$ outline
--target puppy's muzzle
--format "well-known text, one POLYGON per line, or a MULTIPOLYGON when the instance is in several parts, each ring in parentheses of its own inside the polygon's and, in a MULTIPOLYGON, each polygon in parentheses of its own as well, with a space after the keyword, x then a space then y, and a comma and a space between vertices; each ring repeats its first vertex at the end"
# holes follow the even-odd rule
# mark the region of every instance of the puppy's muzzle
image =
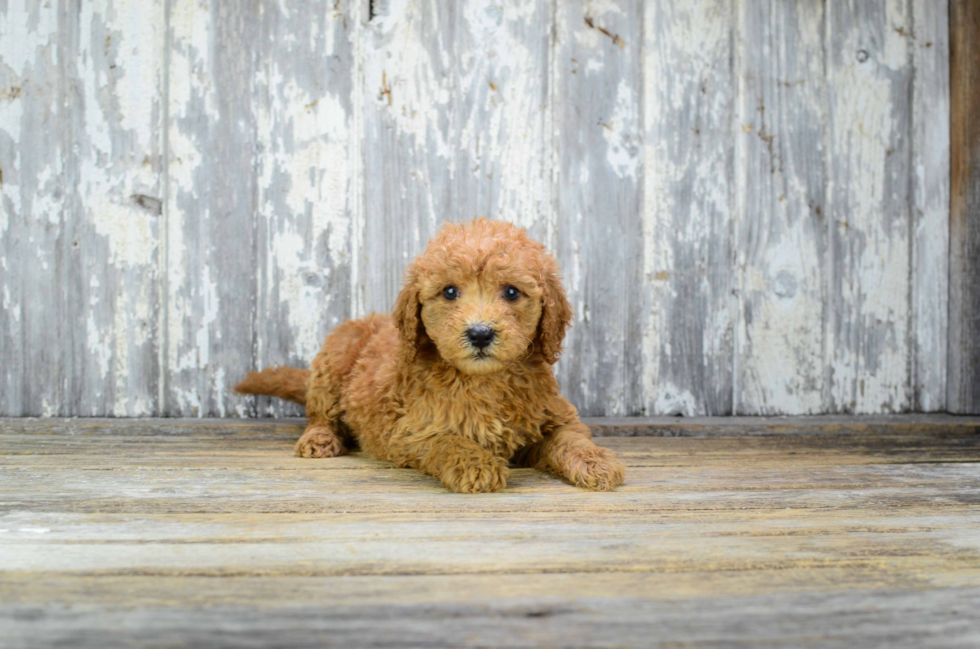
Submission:
POLYGON ((491 344, 495 338, 496 334, 495 330, 489 326, 481 324, 470 326, 466 331, 466 338, 473 347, 479 350, 483 350, 491 344))

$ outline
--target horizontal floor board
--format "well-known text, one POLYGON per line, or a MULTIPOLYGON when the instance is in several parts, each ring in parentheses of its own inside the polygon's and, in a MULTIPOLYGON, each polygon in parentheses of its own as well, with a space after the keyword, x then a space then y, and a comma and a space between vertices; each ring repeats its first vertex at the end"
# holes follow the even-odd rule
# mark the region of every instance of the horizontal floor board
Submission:
POLYGON ((174 607, 106 608, 86 606, 43 609, 31 605, 0 608, 0 621, 10 647, 64 646, 106 649, 129 647, 307 647, 402 646, 425 647, 678 647, 748 647, 771 646, 836 648, 881 647, 919 649, 923 647, 975 647, 980 638, 974 616, 980 599, 979 587, 934 588, 927 593, 906 588, 677 598, 668 600, 630 596, 606 597, 580 596, 520 597, 462 602, 453 600, 422 604, 402 603, 356 607, 346 605, 327 593, 305 605, 256 607, 240 606, 234 599, 215 605, 174 607))
MULTIPOLYGON (((907 414, 903 415, 866 415, 856 416, 834 415, 760 417, 608 417, 583 419, 597 436, 624 437, 640 436, 673 437, 715 437, 761 435, 807 435, 852 433, 881 434, 917 433, 922 434, 980 434, 980 415, 907 414)), ((217 433, 236 436, 293 436, 302 432, 305 420, 296 418, 276 419, 130 419, 84 418, 48 419, 28 418, 0 418, 0 432, 35 433, 41 434, 53 430, 71 435, 88 434, 93 431, 110 431, 114 434, 130 433, 142 436, 209 436, 217 433)))

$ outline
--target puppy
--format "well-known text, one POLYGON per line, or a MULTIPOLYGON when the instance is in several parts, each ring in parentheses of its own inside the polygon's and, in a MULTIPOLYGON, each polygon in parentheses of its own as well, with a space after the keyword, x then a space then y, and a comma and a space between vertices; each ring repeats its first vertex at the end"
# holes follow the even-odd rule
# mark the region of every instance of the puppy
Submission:
POLYGON ((296 445, 296 455, 313 459, 341 455, 355 442, 370 455, 435 476, 452 491, 466 493, 491 492, 505 488, 510 463, 550 471, 575 485, 592 490, 611 490, 624 481, 624 468, 611 451, 594 445, 588 428, 580 422, 575 408, 561 396, 551 365, 557 361, 572 312, 560 282, 557 264, 541 245, 510 224, 479 219, 463 225, 447 224, 407 269, 405 283, 391 315, 376 314, 343 323, 329 334, 310 371, 291 368, 273 368, 249 374, 236 388, 239 393, 273 395, 306 405, 308 426, 296 445))

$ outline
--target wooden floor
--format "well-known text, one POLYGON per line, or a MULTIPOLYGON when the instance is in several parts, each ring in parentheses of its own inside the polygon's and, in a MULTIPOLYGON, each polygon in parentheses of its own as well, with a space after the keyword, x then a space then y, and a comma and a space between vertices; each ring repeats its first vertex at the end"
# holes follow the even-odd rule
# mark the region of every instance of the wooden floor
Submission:
POLYGON ((628 468, 626 484, 614 493, 585 493, 542 473, 515 469, 506 492, 475 496, 449 494, 435 480, 358 455, 328 460, 302 460, 290 455, 299 422, 0 420, 0 645, 7 647, 421 646, 718 647, 980 647, 980 418, 915 417, 911 418, 841 419, 607 421, 596 429, 633 437, 604 437, 598 442, 616 450, 628 468))

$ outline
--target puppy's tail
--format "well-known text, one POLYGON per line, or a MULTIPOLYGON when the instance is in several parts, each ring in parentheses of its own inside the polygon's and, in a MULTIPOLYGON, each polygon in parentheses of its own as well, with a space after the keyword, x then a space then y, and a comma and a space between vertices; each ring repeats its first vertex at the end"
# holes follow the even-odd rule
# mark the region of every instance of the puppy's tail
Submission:
POLYGON ((256 372, 251 372, 239 383, 234 388, 237 393, 260 395, 268 395, 295 402, 305 406, 307 388, 311 370, 289 367, 272 367, 256 372))

